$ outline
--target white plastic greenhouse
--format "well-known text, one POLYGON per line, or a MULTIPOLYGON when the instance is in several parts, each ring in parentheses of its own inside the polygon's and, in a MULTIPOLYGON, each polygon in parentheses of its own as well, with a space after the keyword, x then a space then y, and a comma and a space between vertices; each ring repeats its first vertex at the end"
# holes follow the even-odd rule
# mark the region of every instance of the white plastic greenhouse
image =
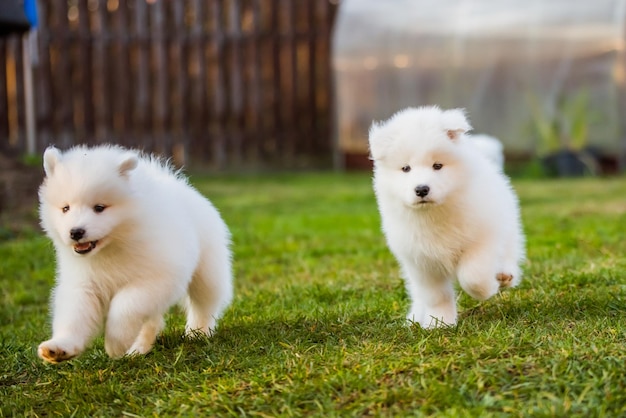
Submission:
POLYGON ((614 157, 615 161, 623 161, 626 131, 626 101, 624 86, 626 79, 625 44, 626 0, 344 0, 340 4, 334 35, 333 63, 336 77, 337 145, 340 154, 367 155, 367 132, 372 120, 384 120, 403 107, 436 104, 441 107, 465 107, 476 132, 494 135, 502 141, 509 156, 529 156, 562 148, 592 147, 614 157))

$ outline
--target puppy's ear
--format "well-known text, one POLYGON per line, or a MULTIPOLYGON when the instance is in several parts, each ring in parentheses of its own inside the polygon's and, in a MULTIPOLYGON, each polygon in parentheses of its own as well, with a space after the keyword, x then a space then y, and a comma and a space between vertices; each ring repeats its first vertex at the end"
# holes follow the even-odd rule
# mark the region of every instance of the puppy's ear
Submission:
POLYGON ((369 130, 369 136, 370 160, 379 160, 385 156, 386 151, 389 147, 392 140, 391 133, 384 122, 375 122, 374 120, 369 130))
POLYGON ((56 166, 59 162, 61 158, 61 152, 57 148, 53 146, 49 146, 44 152, 43 157, 43 165, 45 174, 48 178, 52 175, 56 166))
POLYGON ((127 176, 129 172, 136 168, 138 164, 138 156, 134 153, 130 152, 125 154, 122 159, 118 167, 119 174, 123 176, 127 176))
POLYGON ((449 138, 454 141, 458 140, 463 134, 471 130, 472 128, 470 124, 465 115, 464 109, 452 109, 443 112, 443 118, 444 128, 448 137, 449 138))

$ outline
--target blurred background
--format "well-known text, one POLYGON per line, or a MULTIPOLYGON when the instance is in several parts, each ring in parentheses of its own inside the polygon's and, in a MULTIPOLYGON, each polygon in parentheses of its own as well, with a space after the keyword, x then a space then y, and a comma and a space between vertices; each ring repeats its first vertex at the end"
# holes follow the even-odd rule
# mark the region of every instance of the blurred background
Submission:
POLYGON ((176 164, 207 171, 258 171, 304 169, 369 169, 367 132, 372 120, 386 119, 403 107, 433 104, 466 108, 476 132, 496 136, 503 144, 509 173, 531 176, 611 175, 623 171, 626 164, 625 38, 626 0, 282 0, 1 0, 0 15, 0 211, 24 195, 32 198, 34 189, 41 180, 40 155, 49 143, 64 148, 75 144, 113 142, 171 156, 176 164))
POLYGON ((385 119, 402 107, 428 104, 466 108, 475 132, 493 135, 503 142, 508 163, 527 162, 537 156, 554 159, 557 154, 584 160, 564 174, 611 173, 623 168, 625 121, 624 83, 626 74, 624 50, 626 3, 621 0, 447 0, 434 2, 426 0, 349 0, 341 2, 335 29, 333 62, 336 76, 339 147, 351 163, 367 152, 366 135, 372 119, 385 119))

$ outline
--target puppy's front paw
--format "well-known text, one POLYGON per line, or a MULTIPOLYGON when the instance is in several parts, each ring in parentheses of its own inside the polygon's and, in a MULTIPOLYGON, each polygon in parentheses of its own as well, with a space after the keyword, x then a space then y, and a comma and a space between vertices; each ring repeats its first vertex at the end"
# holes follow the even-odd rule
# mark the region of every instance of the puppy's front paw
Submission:
POLYGON ((126 355, 128 356, 143 355, 148 353, 153 347, 155 341, 154 338, 150 339, 142 338, 142 335, 140 335, 130 348, 127 350, 126 355))
POLYGON ((512 274, 502 273, 498 273, 496 276, 497 281, 499 282, 500 288, 507 288, 512 286, 514 277, 512 274))
POLYGON ((38 356, 45 361, 54 364, 69 360, 77 356, 81 352, 78 348, 71 345, 66 342, 60 342, 53 340, 49 340, 40 344, 38 348, 38 356))

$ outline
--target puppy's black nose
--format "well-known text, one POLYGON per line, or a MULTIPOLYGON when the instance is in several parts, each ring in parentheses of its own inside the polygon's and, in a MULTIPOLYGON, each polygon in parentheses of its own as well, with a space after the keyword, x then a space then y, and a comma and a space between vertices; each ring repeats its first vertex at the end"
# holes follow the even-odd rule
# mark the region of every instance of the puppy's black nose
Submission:
POLYGON ((82 228, 72 228, 70 231, 70 235, 71 239, 77 241, 81 239, 85 234, 86 231, 82 228))
POLYGON ((418 197, 422 197, 422 198, 428 195, 430 188, 429 190, 429 186, 425 185, 420 185, 415 188, 415 192, 418 197))

